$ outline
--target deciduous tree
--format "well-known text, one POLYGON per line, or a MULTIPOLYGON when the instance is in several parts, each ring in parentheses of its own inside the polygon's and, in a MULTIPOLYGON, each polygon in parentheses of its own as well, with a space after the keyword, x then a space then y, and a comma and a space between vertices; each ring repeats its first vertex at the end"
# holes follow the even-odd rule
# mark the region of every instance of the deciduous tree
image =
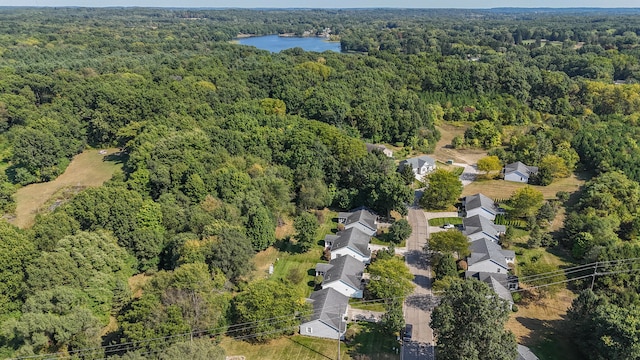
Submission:
POLYGON ((426 177, 425 181, 427 186, 422 196, 419 201, 421 207, 428 209, 444 209, 448 206, 453 204, 460 196, 463 188, 462 184, 456 175, 451 172, 441 169, 437 169, 426 177))

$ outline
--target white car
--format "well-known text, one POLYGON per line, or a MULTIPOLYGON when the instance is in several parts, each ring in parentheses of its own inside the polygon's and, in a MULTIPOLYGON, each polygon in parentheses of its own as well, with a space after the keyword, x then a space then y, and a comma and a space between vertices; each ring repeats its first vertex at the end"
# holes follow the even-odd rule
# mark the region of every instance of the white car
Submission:
POLYGON ((455 225, 448 223, 442 226, 444 227, 442 228, 447 229, 451 229, 455 228, 455 225))

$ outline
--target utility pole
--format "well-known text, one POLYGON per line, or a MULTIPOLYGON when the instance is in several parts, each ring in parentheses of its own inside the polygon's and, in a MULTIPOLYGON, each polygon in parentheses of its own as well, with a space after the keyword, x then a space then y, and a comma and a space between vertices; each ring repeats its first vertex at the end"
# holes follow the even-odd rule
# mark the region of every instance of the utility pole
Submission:
POLYGON ((591 292, 592 291, 594 286, 595 278, 597 274, 598 262, 596 262, 594 267, 594 271, 592 276, 592 280, 590 288, 591 292))

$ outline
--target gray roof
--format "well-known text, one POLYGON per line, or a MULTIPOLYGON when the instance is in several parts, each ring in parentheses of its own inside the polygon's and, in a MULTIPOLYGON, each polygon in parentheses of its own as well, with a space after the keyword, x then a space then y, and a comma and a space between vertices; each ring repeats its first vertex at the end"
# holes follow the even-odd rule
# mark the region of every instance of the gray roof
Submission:
POLYGON ((517 172, 521 174, 526 175, 534 174, 538 172, 538 167, 532 166, 528 166, 523 163, 518 161, 510 164, 505 165, 504 171, 506 175, 507 174, 515 172, 517 172))
POLYGON ((463 233, 467 236, 480 232, 494 236, 497 236, 498 233, 502 233, 506 231, 506 227, 503 225, 496 225, 490 220, 485 217, 478 215, 474 215, 474 216, 463 218, 463 225, 464 229, 463 233))
POLYGON ((473 241, 469 245, 470 255, 467 262, 470 267, 473 264, 487 260, 492 260, 506 268, 507 264, 505 258, 512 253, 515 255, 514 251, 502 250, 500 246, 494 242, 485 238, 473 241))
POLYGON ((432 158, 426 155, 416 157, 407 159, 401 162, 400 163, 401 166, 409 165, 414 169, 418 169, 422 167, 425 163, 431 166, 435 166, 435 160, 432 158))
POLYGON ((317 263, 315 268, 316 272, 322 272, 324 273, 329 270, 332 266, 331 264, 325 263, 317 263))
POLYGON ((377 144, 365 143, 367 151, 371 152, 371 151, 376 150, 383 151, 388 149, 383 145, 379 144, 377 144))
POLYGON ((330 267, 326 272, 324 276, 323 284, 328 284, 337 281, 342 281, 356 289, 360 289, 362 276, 365 267, 364 263, 349 255, 341 256, 334 259, 329 262, 330 267))
POLYGON ((354 227, 353 227, 337 233, 337 238, 333 239, 333 244, 331 248, 332 251, 342 248, 349 248, 356 252, 365 257, 370 257, 371 253, 368 247, 371 237, 367 234, 360 230, 354 227))
POLYGON ((365 226, 375 231, 377 228, 376 219, 377 221, 377 216, 374 212, 364 207, 354 209, 348 212, 340 212, 338 215, 338 219, 342 219, 341 223, 343 223, 347 226, 354 223, 360 223, 365 226))
POLYGON ((318 320, 318 319, 337 330, 341 329, 345 329, 343 316, 348 306, 349 298, 342 294, 332 288, 326 288, 312 293, 309 298, 313 305, 314 311, 310 321, 318 320))
POLYGON ((465 197, 465 207, 466 211, 472 210, 474 209, 481 208, 493 214, 498 214, 498 208, 495 203, 492 199, 480 193, 468 196, 465 197))
POLYGON ((517 347, 518 356, 516 360, 539 360, 539 359, 528 347, 518 344, 517 347))
POLYGON ((466 272, 465 275, 466 278, 473 278, 483 282, 487 284, 498 296, 500 298, 513 304, 513 299, 510 291, 505 287, 508 282, 508 277, 506 274, 502 274, 482 272, 472 273, 474 272, 466 272))

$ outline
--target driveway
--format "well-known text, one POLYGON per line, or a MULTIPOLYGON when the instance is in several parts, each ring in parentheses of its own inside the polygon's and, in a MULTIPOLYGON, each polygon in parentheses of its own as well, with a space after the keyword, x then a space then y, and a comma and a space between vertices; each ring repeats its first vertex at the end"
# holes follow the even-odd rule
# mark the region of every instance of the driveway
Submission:
POLYGON ((359 321, 378 322, 380 321, 384 312, 380 312, 358 309, 349 307, 347 315, 350 320, 355 321, 359 321))
POLYGON ((469 185, 472 182, 477 178, 478 173, 477 166, 476 164, 472 165, 461 163, 455 163, 452 165, 463 167, 464 169, 462 174, 460 175, 459 180, 462 182, 463 186, 469 185))
POLYGON ((412 207, 409 211, 408 218, 413 230, 411 236, 407 241, 407 251, 405 255, 405 261, 414 277, 415 291, 405 300, 404 307, 405 323, 413 325, 413 332, 412 341, 403 344, 402 356, 403 360, 431 359, 433 352, 433 332, 429 325, 431 311, 433 304, 431 290, 431 270, 425 254, 422 250, 427 241, 429 230, 425 214, 421 209, 412 207))

